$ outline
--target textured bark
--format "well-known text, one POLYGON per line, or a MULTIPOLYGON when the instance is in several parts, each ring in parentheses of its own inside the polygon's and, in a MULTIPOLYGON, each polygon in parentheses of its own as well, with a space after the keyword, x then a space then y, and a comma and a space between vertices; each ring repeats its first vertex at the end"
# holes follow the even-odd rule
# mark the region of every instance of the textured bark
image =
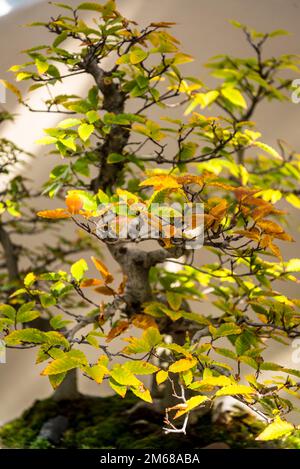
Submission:
POLYGON ((0 242, 2 246, 5 260, 6 262, 9 280, 12 281, 17 280, 19 276, 18 263, 18 257, 16 254, 16 248, 10 238, 9 234, 5 230, 1 224, 0 227, 0 242))
MULTIPOLYGON (((96 193, 100 187, 104 190, 109 189, 114 186, 121 176, 124 165, 122 162, 115 164, 108 164, 107 159, 110 153, 117 153, 122 154, 124 148, 128 142, 130 133, 128 129, 118 125, 114 125, 102 144, 98 144, 96 151, 99 155, 99 173, 91 182, 91 189, 96 193)), ((95 82, 103 96, 102 109, 115 114, 119 114, 124 112, 124 108, 126 97, 125 93, 123 93, 118 84, 114 83, 112 78, 109 73, 104 71, 97 63, 95 59, 91 59, 88 57, 84 66, 86 71, 93 76, 95 82)))

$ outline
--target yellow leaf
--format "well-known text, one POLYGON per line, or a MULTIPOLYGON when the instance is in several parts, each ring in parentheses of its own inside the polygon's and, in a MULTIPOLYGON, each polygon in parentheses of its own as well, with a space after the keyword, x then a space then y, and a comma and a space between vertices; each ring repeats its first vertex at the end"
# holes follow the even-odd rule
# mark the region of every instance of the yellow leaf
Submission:
POLYGON ((289 194, 286 198, 287 202, 288 202, 295 207, 299 209, 300 207, 300 198, 294 194, 289 194))
POLYGON ((167 380, 169 375, 167 374, 169 373, 163 370, 160 370, 156 375, 156 381, 158 385, 159 385, 167 380))
POLYGON ((21 93, 18 88, 9 82, 5 80, 1 79, 0 78, 0 83, 6 88, 13 92, 18 98, 18 99, 21 103, 22 100, 22 96, 21 93))
POLYGON ((223 387, 224 388, 218 390, 215 395, 217 396, 226 395, 240 395, 255 394, 255 390, 250 387, 245 385, 233 384, 223 387))
POLYGON ((170 372, 177 373, 184 371, 185 371, 192 368, 197 364, 197 360, 194 358, 190 358, 192 359, 184 358, 186 359, 181 359, 170 365, 169 370, 170 372))
POLYGON ((232 87, 227 87, 229 88, 224 88, 221 90, 221 94, 229 101, 233 104, 242 108, 247 109, 247 105, 246 101, 240 91, 232 87))
POLYGON ((142 187, 149 186, 153 186, 155 190, 159 190, 167 188, 181 188, 181 186, 177 181, 175 177, 163 174, 160 175, 154 176, 153 176, 141 182, 140 185, 142 187))
POLYGON ((174 417, 174 419, 176 419, 180 417, 186 413, 197 407, 205 402, 209 400, 209 398, 205 396, 199 395, 198 396, 194 396, 187 400, 185 404, 184 403, 185 407, 177 411, 177 412, 174 417))
POLYGON ((260 433, 256 439, 256 440, 263 441, 267 441, 279 438, 289 434, 295 429, 293 425, 292 424, 287 422, 280 419, 280 417, 276 417, 274 421, 270 424, 260 433))
POLYGON ((132 387, 130 388, 133 393, 134 394, 138 397, 146 402, 152 403, 152 398, 149 390, 142 384, 138 387, 132 387))

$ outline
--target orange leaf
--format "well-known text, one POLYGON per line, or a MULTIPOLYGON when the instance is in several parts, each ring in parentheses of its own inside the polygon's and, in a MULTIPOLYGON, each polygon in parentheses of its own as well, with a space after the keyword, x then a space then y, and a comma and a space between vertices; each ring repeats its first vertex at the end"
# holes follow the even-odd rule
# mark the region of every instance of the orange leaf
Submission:
POLYGON ((69 194, 66 198, 66 200, 65 200, 68 210, 72 215, 77 214, 78 214, 81 209, 83 206, 83 202, 79 195, 77 194, 69 194))
POLYGON ((262 206, 257 208, 253 210, 252 215, 251 215, 254 221, 256 221, 271 213, 273 208, 272 206, 268 205, 264 206, 262 206))
POLYGON ((280 250, 278 246, 273 244, 272 241, 269 245, 269 247, 271 251, 275 256, 281 260, 282 260, 282 255, 280 250))
POLYGON ((151 317, 145 314, 136 314, 132 319, 132 323, 135 327, 146 330, 147 329, 150 327, 154 327, 158 328, 158 327, 154 319, 151 317))
POLYGON ((282 227, 276 223, 272 221, 268 220, 260 220, 257 222, 257 226, 259 226, 265 233, 270 234, 279 234, 284 233, 284 231, 282 227))
POLYGON ((200 176, 187 174, 187 175, 178 176, 177 179, 177 181, 178 183, 183 185, 188 184, 197 184, 201 186, 204 184, 204 180, 203 177, 200 176))
POLYGON ((41 211, 37 212, 38 217, 53 219, 61 219, 70 218, 71 216, 65 209, 59 208, 58 209, 41 211))
POLYGON ((214 182, 208 182, 206 183, 210 186, 218 187, 221 188, 225 190, 234 191, 238 188, 234 186, 233 186, 220 182, 216 181, 212 181, 214 182))
POLYGON ((295 241, 293 237, 287 233, 283 232, 285 233, 274 234, 274 237, 281 240, 288 241, 292 242, 295 241))
POLYGON ((215 222, 215 218, 212 215, 208 214, 204 214, 204 223, 206 228, 210 228, 214 223, 215 222))
POLYGON ((223 199, 218 203, 218 204, 213 207, 212 208, 209 213, 218 220, 221 220, 225 215, 227 211, 228 207, 227 201, 223 199))
POLYGON ((116 337, 120 335, 126 330, 127 330, 130 325, 131 324, 127 321, 118 321, 117 325, 111 329, 107 336, 106 341, 106 342, 110 342, 112 340, 116 337))
POLYGON ((103 285, 103 281, 98 279, 92 278, 87 278, 83 280, 82 280, 80 284, 80 287, 83 288, 87 287, 98 286, 103 285))
POLYGON ((259 241, 260 237, 259 232, 258 230, 254 228, 255 229, 249 230, 238 230, 234 232, 240 234, 243 236, 250 239, 254 240, 259 241))
POLYGON ((269 235, 264 235, 261 240, 260 245, 261 248, 267 248, 272 244, 272 240, 273 238, 269 235))
POLYGON ((106 283, 111 283, 114 279, 112 275, 107 268, 104 263, 100 260, 92 256, 91 258, 97 270, 99 271, 105 282, 106 283))

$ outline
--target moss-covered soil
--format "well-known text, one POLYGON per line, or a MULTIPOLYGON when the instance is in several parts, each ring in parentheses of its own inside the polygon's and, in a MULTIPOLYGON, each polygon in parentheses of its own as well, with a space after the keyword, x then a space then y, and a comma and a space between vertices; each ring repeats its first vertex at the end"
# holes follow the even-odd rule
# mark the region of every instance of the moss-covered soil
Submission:
MULTIPOLYGON (((202 416, 189 426, 188 435, 164 435, 162 430, 163 416, 145 407, 130 414, 126 413, 138 402, 133 398, 125 398, 113 397, 97 398, 88 397, 73 401, 64 401, 57 403, 50 399, 38 401, 19 418, 0 428, 0 434, 1 446, 9 448, 39 448, 50 449, 55 447, 49 442, 38 437, 42 425, 51 418, 62 415, 68 418, 68 428, 63 434, 58 448, 92 448, 105 449, 109 448, 126 449, 175 449, 199 448, 215 442, 224 442, 231 448, 253 448, 260 445, 254 440, 261 428, 261 424, 248 414, 242 413, 224 418, 218 422, 212 423, 210 413, 202 416)), ((285 443, 285 447, 300 447, 300 438, 295 437, 292 441, 285 443)))

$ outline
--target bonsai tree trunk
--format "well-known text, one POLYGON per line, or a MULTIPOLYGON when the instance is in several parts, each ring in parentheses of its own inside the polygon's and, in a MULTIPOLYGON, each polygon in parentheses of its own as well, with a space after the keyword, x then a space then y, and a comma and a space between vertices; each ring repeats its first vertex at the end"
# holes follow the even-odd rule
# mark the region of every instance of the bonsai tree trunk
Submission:
POLYGON ((52 396, 53 401, 72 400, 78 399, 83 396, 79 393, 77 385, 77 371, 75 370, 71 370, 67 373, 66 377, 59 387, 56 389, 52 396))

